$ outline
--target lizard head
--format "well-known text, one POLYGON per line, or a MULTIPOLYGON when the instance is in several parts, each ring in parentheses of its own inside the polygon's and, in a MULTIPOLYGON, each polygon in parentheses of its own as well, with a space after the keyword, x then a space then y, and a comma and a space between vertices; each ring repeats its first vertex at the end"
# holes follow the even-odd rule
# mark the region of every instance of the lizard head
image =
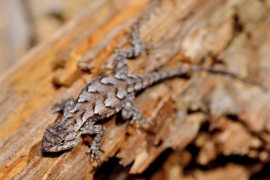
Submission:
POLYGON ((65 145, 65 140, 68 134, 67 128, 59 124, 57 124, 53 126, 49 126, 45 129, 42 141, 42 143, 41 147, 43 151, 48 152, 58 152, 63 150, 70 149, 71 147, 65 145))

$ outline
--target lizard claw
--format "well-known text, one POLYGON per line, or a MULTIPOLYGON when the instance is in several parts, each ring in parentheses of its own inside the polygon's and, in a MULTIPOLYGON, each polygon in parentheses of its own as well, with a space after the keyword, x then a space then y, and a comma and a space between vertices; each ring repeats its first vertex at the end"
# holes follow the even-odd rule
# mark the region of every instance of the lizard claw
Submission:
POLYGON ((95 158, 97 161, 99 166, 103 165, 102 164, 102 162, 100 156, 100 152, 98 151, 104 152, 104 150, 100 148, 100 144, 98 143, 93 142, 92 146, 90 147, 89 151, 85 152, 90 154, 90 159, 91 163, 95 158))
POLYGON ((100 146, 99 151, 101 151, 103 154, 105 152, 100 146))

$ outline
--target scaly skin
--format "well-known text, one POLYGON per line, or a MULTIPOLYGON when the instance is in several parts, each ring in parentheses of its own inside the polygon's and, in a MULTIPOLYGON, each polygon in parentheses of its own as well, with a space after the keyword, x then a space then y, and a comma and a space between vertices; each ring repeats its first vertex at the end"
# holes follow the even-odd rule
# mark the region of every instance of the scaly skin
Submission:
POLYGON ((198 66, 182 69, 175 69, 167 71, 163 71, 142 75, 132 74, 128 74, 127 65, 126 63, 127 59, 135 59, 145 48, 139 37, 139 27, 135 27, 131 33, 133 46, 130 50, 119 51, 116 60, 116 65, 115 69, 116 73, 114 76, 100 76, 95 78, 88 84, 84 87, 76 100, 70 98, 59 104, 55 107, 55 111, 63 111, 63 118, 53 126, 48 126, 45 131, 42 142, 42 150, 46 152, 56 152, 70 149, 77 144, 81 135, 84 134, 95 135, 89 151, 91 159, 96 159, 100 166, 101 162, 99 153, 100 149, 100 141, 105 131, 105 127, 95 123, 98 121, 115 114, 122 110, 121 113, 123 119, 131 119, 131 123, 136 122, 137 126, 140 123, 150 123, 144 119, 138 108, 134 105, 134 100, 136 93, 156 83, 172 77, 180 76, 195 71, 205 71, 223 74, 246 81, 249 79, 242 78, 234 74, 229 72, 208 67, 198 66))

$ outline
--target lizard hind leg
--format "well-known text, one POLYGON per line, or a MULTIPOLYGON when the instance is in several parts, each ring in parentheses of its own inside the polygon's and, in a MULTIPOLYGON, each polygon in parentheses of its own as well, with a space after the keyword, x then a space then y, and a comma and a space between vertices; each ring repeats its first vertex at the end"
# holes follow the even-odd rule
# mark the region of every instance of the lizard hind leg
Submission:
POLYGON ((140 125, 140 123, 145 124, 154 125, 154 123, 152 122, 150 122, 144 119, 143 116, 137 107, 134 105, 131 112, 132 112, 132 118, 130 122, 130 124, 133 124, 135 121, 136 125, 137 130, 138 129, 140 125))
POLYGON ((115 70, 116 74, 120 74, 122 73, 127 74, 128 70, 127 69, 127 59, 133 59, 139 56, 141 52, 145 50, 146 48, 146 46, 142 44, 139 33, 139 23, 137 23, 137 25, 132 28, 131 37, 131 43, 133 46, 132 48, 125 50, 118 51, 118 54, 116 59, 116 63, 115 70))
POLYGON ((95 136, 93 140, 92 144, 89 150, 89 151, 86 152, 90 154, 90 161, 94 161, 92 160, 96 159, 99 165, 99 167, 102 163, 101 159, 100 158, 100 154, 99 150, 100 151, 104 152, 103 151, 100 146, 100 142, 103 136, 105 131, 105 127, 101 125, 94 125, 91 123, 87 124, 86 122, 86 125, 82 128, 81 129, 81 134, 86 134, 91 135, 95 134, 95 136))
POLYGON ((140 125, 140 123, 145 124, 149 124, 153 125, 155 123, 151 122, 150 122, 144 119, 142 114, 138 108, 134 103, 134 95, 132 94, 127 97, 126 98, 123 103, 123 106, 121 114, 122 118, 126 120, 129 119, 131 119, 130 124, 136 123, 136 128, 138 129, 140 125))

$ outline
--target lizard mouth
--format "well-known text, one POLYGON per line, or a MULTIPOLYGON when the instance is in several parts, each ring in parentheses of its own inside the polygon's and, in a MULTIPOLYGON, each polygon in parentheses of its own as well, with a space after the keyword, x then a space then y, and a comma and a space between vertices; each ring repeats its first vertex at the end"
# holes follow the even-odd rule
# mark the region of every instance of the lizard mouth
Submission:
POLYGON ((59 150, 59 146, 43 146, 41 149, 46 152, 58 152, 62 150, 59 150))
POLYGON ((61 146, 63 143, 55 145, 49 144, 47 143, 49 142, 42 142, 42 144, 41 149, 46 152, 58 152, 59 146, 61 146))

